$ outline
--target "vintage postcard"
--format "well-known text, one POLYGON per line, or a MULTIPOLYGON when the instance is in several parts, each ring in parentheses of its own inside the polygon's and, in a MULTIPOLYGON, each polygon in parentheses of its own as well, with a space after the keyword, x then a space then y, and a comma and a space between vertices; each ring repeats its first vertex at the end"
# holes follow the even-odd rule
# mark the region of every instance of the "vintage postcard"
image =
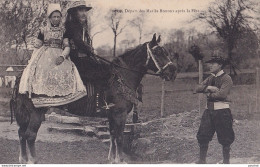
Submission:
POLYGON ((0 7, 0 163, 2 167, 23 166, 30 164, 53 164, 57 165, 70 164, 78 165, 85 164, 172 164, 176 165, 185 164, 189 165, 198 164, 232 164, 258 167, 260 162, 260 147, 259 143, 260 133, 260 41, 260 3, 256 0, 100 0, 0 0, 0 7))

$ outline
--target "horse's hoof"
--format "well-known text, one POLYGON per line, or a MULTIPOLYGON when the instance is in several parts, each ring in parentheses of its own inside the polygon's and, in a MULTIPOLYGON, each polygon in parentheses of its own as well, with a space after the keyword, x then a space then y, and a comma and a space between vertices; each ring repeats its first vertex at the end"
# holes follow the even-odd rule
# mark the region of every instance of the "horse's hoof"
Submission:
POLYGON ((27 163, 30 164, 37 164, 38 162, 38 160, 31 157, 30 157, 27 163))
POLYGON ((109 164, 116 164, 115 161, 111 160, 109 160, 109 164))
POLYGON ((121 160, 121 164, 127 164, 127 162, 123 160, 122 162, 121 160))
POLYGON ((22 164, 27 164, 27 158, 26 158, 19 156, 19 163, 22 164))
POLYGON ((38 161, 34 160, 30 160, 26 163, 29 164, 37 164, 38 161))

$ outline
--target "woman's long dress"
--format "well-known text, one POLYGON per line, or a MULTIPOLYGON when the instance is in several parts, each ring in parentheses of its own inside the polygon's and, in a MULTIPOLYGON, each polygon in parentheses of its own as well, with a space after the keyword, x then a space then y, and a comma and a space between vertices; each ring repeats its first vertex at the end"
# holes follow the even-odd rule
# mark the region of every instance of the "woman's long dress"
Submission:
POLYGON ((63 51, 62 47, 65 45, 68 45, 68 39, 64 37, 64 28, 58 27, 47 26, 42 29, 38 38, 43 40, 43 45, 38 49, 34 51, 28 65, 25 69, 22 76, 19 89, 19 93, 24 94, 28 92, 29 95, 32 99, 32 101, 36 108, 42 107, 57 106, 64 105, 70 103, 79 99, 87 95, 86 89, 81 79, 77 69, 73 62, 69 59, 65 59, 60 65, 56 65, 56 59, 61 56, 63 51))

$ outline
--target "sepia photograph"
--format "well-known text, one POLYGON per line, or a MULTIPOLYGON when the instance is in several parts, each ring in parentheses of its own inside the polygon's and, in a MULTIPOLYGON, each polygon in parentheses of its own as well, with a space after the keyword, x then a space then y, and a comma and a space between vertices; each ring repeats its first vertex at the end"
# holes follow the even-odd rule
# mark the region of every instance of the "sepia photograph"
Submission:
POLYGON ((28 164, 70 165, 91 164, 127 164, 192 165, 209 164, 213 166, 224 164, 244 165, 248 167, 259 167, 260 159, 260 0, 254 0, 50 0, 0 0, 0 167, 24 167, 28 164))

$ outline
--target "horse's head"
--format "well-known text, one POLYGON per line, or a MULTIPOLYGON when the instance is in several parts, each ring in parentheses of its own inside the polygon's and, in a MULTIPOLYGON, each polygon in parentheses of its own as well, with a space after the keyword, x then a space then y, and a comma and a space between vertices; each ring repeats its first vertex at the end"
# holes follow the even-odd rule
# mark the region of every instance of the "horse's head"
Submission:
POLYGON ((158 74, 160 74, 160 77, 168 81, 176 78, 177 72, 177 65, 170 60, 168 56, 168 53, 163 46, 159 46, 159 44, 161 40, 160 35, 156 41, 156 34, 154 34, 152 39, 151 41, 147 43, 147 59, 146 64, 148 68, 149 69, 157 73, 158 74))

